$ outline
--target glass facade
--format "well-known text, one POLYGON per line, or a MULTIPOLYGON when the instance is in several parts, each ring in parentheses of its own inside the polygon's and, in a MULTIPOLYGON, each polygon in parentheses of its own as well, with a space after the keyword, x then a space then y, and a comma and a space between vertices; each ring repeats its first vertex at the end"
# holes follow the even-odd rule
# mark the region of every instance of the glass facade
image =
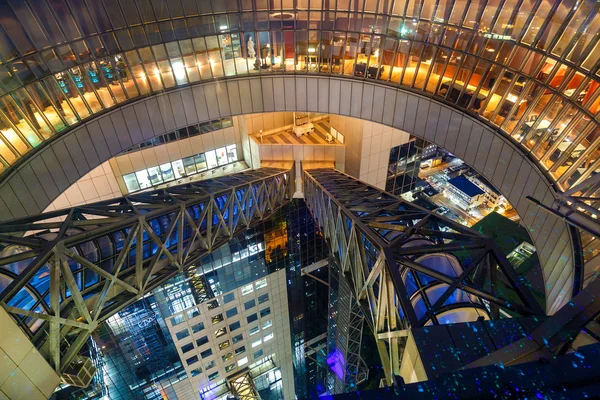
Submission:
POLYGON ((44 141, 102 111, 146 95, 210 79, 241 75, 284 73, 328 74, 377 81, 419 92, 455 106, 483 120, 510 137, 532 155, 564 189, 600 170, 599 146, 600 90, 600 17, 597 2, 569 0, 486 1, 446 0, 283 0, 199 1, 121 0, 10 0, 0 3, 0 166, 4 170, 44 141))

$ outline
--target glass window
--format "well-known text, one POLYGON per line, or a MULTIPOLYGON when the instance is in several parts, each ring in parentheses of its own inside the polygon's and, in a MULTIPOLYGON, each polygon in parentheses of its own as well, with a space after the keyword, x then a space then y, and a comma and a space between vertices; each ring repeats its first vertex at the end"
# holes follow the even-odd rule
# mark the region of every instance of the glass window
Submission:
POLYGON ((145 168, 144 170, 138 171, 135 173, 140 189, 144 189, 152 187, 152 184, 149 177, 148 172, 145 168))
POLYGON ((182 354, 190 351, 194 349, 193 343, 189 343, 181 347, 182 354))
POLYGON ((251 343, 252 348, 254 348, 258 346, 262 343, 262 341, 259 337, 259 339, 251 343))
MULTIPOLYGON (((255 322, 258 318, 257 314, 255 313, 247 317, 247 322, 250 323, 255 322)), ((261 313, 262 315, 262 310, 261 313)))
MULTIPOLYGON (((160 168, 158 166, 154 166, 147 169, 147 172, 152 186, 153 185, 157 185, 161 183, 162 183, 163 179, 160 172, 160 168)), ((138 175, 138 177, 138 182, 140 179, 138 175)), ((139 185, 142 185, 141 181, 139 185)))
POLYGON ((211 319, 213 325, 220 323, 224 319, 222 314, 218 314, 214 316, 211 319))
POLYGON ((200 353, 200 355, 202 358, 206 358, 211 356, 213 353, 212 354, 212 349, 208 349, 200 353))
POLYGON ((171 163, 172 164, 173 172, 176 180, 186 176, 187 175, 182 160, 176 160, 171 163))
POLYGON ((229 318, 234 316, 238 314, 237 308, 235 307, 226 311, 226 317, 229 318))
POLYGON ((202 372, 202 370, 199 366, 198 368, 196 368, 190 371, 193 378, 194 377, 198 375, 202 372))
POLYGON ((205 370, 208 370, 216 366, 216 361, 214 360, 212 360, 206 364, 205 365, 205 370))
POLYGON ((167 163, 160 165, 160 168, 163 179, 164 182, 169 181, 174 179, 174 176, 172 167, 171 163, 167 163))
POLYGON ((196 355, 192 357, 187 359, 186 360, 187 365, 190 365, 195 363, 199 361, 198 356, 197 357, 196 355))
POLYGON ((244 303, 245 310, 248 310, 256 306, 256 303, 254 299, 249 300, 244 303))
POLYGON ((229 352, 227 354, 223 355, 222 356, 222 361, 225 362, 231 359, 232 357, 233 359, 233 353, 229 352))
POLYGON ((263 288, 267 286, 267 278, 260 280, 256 282, 256 288, 257 290, 263 288))
POLYGON ((259 332, 260 330, 261 329, 257 326, 252 328, 249 331, 250 336, 251 336, 259 332))
POLYGON ((175 326, 185 321, 184 315, 182 313, 171 318, 171 326, 175 326))
POLYGON ((230 292, 232 293, 225 294, 223 297, 223 301, 225 305, 226 304, 234 300, 235 300, 235 296, 234 292, 230 292))
POLYGON ((176 336, 178 340, 181 340, 189 336, 190 335, 188 329, 186 329, 181 331, 180 331, 176 333, 176 336))
POLYGON ((137 191, 141 189, 136 177, 136 173, 132 173, 123 176, 124 181, 128 191, 129 193, 137 191))
POLYGON ((272 326, 272 320, 268 320, 268 321, 263 322, 261 326, 263 330, 268 328, 272 326))
POLYGON ((205 153, 206 161, 208 169, 212 169, 217 167, 218 165, 216 154, 214 150, 212 150, 205 153))
POLYGON ((195 317, 200 315, 200 311, 196 308, 186 311, 188 319, 191 319, 195 317))
POLYGON ((260 314, 261 318, 266 316, 270 314, 271 313, 270 308, 271 307, 268 307, 260 311, 260 314))
POLYGON ((239 342, 243 340, 243 334, 240 334, 232 338, 232 340, 234 344, 239 342))
POLYGON ((241 290, 242 294, 242 295, 246 295, 253 292, 253 286, 254 285, 251 284, 243 286, 241 290))
POLYGON ((199 332, 204 329, 204 324, 203 322, 199 322, 191 327, 194 334, 195 333, 199 332))
POLYGON ((228 340, 224 341, 220 343, 219 344, 219 349, 222 350, 229 347, 230 346, 230 342, 231 341, 228 340))
POLYGON ((228 164, 227 156, 227 152, 226 147, 224 147, 216 149, 216 154, 218 165, 220 166, 228 164))
POLYGON ((235 349, 235 354, 236 356, 245 352, 246 351, 245 346, 241 346, 241 347, 235 349))
POLYGON ((254 359, 258 359, 258 358, 263 356, 264 352, 263 349, 260 350, 254 353, 253 357, 254 359))
POLYGON ((245 365, 248 361, 248 357, 245 357, 237 361, 238 366, 240 366, 245 365))
POLYGON ((275 334, 271 333, 267 335, 266 335, 263 340, 265 342, 266 342, 273 338, 275 336, 273 335, 275 334))
POLYGON ((240 328, 240 326, 241 326, 239 321, 237 321, 229 325, 230 332, 231 331, 233 331, 240 328))
POLYGON ((226 147, 227 151, 227 156, 229 163, 234 162, 238 160, 237 153, 236 145, 230 145, 226 147))
POLYGON ((225 372, 229 372, 235 368, 235 363, 234 363, 232 364, 231 364, 225 367, 225 372))
POLYGON ((198 347, 200 347, 205 344, 209 342, 208 338, 209 337, 205 336, 201 338, 196 340, 196 343, 198 347))
POLYGON ((227 332, 227 331, 225 327, 224 327, 215 331, 215 337, 220 337, 226 334, 227 332))
POLYGON ((269 296, 268 293, 266 293, 264 294, 259 296, 258 299, 258 303, 261 304, 269 300, 269 296))
POLYGON ((190 175, 196 173, 196 169, 195 165, 194 158, 193 156, 185 158, 182 161, 184 168, 185 173, 186 175, 190 175))
POLYGON ((196 155, 194 158, 196 166, 197 171, 199 172, 207 170, 207 166, 205 154, 203 152, 202 154, 196 155))
POLYGON ((209 381, 212 381, 218 378, 219 376, 218 372, 214 372, 216 373, 213 373, 209 375, 208 376, 209 381))

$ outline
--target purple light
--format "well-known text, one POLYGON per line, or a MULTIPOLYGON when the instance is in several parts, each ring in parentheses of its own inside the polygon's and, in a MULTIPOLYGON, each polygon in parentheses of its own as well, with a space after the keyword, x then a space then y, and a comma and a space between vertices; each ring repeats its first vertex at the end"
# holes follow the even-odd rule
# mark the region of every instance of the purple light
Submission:
POLYGON ((344 380, 345 361, 343 355, 339 349, 335 349, 332 353, 328 355, 327 360, 327 364, 332 372, 333 371, 340 380, 344 380))

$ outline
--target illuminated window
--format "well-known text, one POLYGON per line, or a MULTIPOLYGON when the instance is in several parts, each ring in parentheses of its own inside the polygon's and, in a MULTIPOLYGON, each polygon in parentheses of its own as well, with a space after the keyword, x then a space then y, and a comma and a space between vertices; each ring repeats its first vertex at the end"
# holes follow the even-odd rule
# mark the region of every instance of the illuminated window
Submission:
POLYGON ((230 344, 229 340, 226 340, 226 341, 219 343, 219 348, 220 350, 224 350, 226 348, 230 346, 230 344))
POLYGON ((208 310, 211 310, 216 308, 219 307, 219 304, 217 300, 213 300, 209 302, 208 302, 207 306, 208 310))
POLYGON ((251 336, 259 332, 260 330, 261 329, 257 326, 252 328, 249 331, 250 336, 251 336))
POLYGON ((216 362, 213 360, 212 360, 206 364, 205 365, 205 370, 208 370, 216 366, 216 362))
POLYGON ((263 330, 268 328, 272 326, 272 320, 268 320, 268 321, 262 323, 262 325, 261 325, 263 330))
POLYGON ((235 354, 236 356, 245 352, 246 351, 245 346, 242 346, 236 349, 235 350, 235 354))
POLYGON ((253 285, 251 284, 243 286, 242 287, 241 291, 243 296, 253 292, 253 285))
POLYGON ((224 362, 225 362, 231 359, 232 357, 233 359, 233 353, 230 352, 222 356, 223 363, 224 362))
POLYGON ((187 313, 188 319, 191 319, 195 317, 200 315, 199 309, 195 308, 191 310, 188 310, 187 313))
POLYGON ((266 342, 270 340, 275 336, 273 335, 275 334, 271 333, 265 336, 264 337, 263 341, 266 342))
POLYGON ((194 377, 198 375, 202 372, 202 370, 199 366, 198 368, 196 368, 190 371, 193 378, 194 377))
POLYGON ((237 361, 238 366, 240 366, 245 365, 248 361, 248 357, 245 357, 237 361))
POLYGON ((226 326, 215 331, 215 337, 217 338, 222 336, 226 334, 227 332, 226 326))
POLYGON ((257 340, 251 343, 252 348, 259 346, 262 342, 262 340, 260 339, 257 340))
POLYGON ((258 350, 258 351, 254 353, 253 357, 255 360, 263 356, 264 352, 263 349, 262 349, 258 350))
POLYGON ((215 150, 218 164, 220 166, 228 164, 227 154, 227 150, 226 147, 222 147, 215 150))
POLYGON ((208 376, 209 381, 212 381, 218 378, 219 377, 219 373, 218 372, 214 372, 216 373, 213 373, 209 375, 208 376))
POLYGON ((231 146, 227 146, 227 156, 230 163, 234 162, 238 160, 237 153, 236 145, 229 145, 231 146))
POLYGON ((225 372, 229 372, 233 370, 235 367, 235 363, 231 364, 225 367, 225 372))
POLYGON ((264 279, 257 281, 255 285, 257 290, 263 288, 267 286, 267 280, 265 277, 264 279))
POLYGON ((211 318, 212 324, 214 325, 219 323, 223 321, 224 319, 223 315, 222 314, 218 314, 212 317, 211 318))

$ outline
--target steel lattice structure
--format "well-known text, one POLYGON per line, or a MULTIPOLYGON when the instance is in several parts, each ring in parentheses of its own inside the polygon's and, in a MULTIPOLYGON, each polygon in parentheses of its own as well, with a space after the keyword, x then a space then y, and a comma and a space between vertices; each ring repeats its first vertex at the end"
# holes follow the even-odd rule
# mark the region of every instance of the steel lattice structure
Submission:
POLYGON ((401 349, 409 328, 441 323, 437 319, 455 306, 450 300, 460 293, 472 300, 471 307, 478 308, 493 318, 499 318, 501 309, 504 315, 544 315, 543 310, 492 239, 476 231, 458 224, 430 211, 331 169, 304 170, 304 192, 308 207, 322 230, 340 264, 342 272, 350 281, 354 296, 362 307, 375 335, 387 382, 393 382, 392 376, 399 374, 401 349), (418 294, 432 287, 427 281, 441 282, 446 288, 433 304, 428 301, 418 317, 403 274, 414 274, 418 294), (455 277, 442 273, 415 260, 419 257, 428 254, 450 254, 460 260, 464 272, 455 277), (407 247, 407 243, 416 239, 430 244, 407 247))
POLYGON ((191 266, 199 259, 257 221, 267 218, 289 200, 291 170, 264 168, 256 170, 95 203, 7 222, 0 227, 0 304, 10 313, 34 344, 59 373, 69 365, 94 329, 113 314, 137 300, 173 276, 191 266))

